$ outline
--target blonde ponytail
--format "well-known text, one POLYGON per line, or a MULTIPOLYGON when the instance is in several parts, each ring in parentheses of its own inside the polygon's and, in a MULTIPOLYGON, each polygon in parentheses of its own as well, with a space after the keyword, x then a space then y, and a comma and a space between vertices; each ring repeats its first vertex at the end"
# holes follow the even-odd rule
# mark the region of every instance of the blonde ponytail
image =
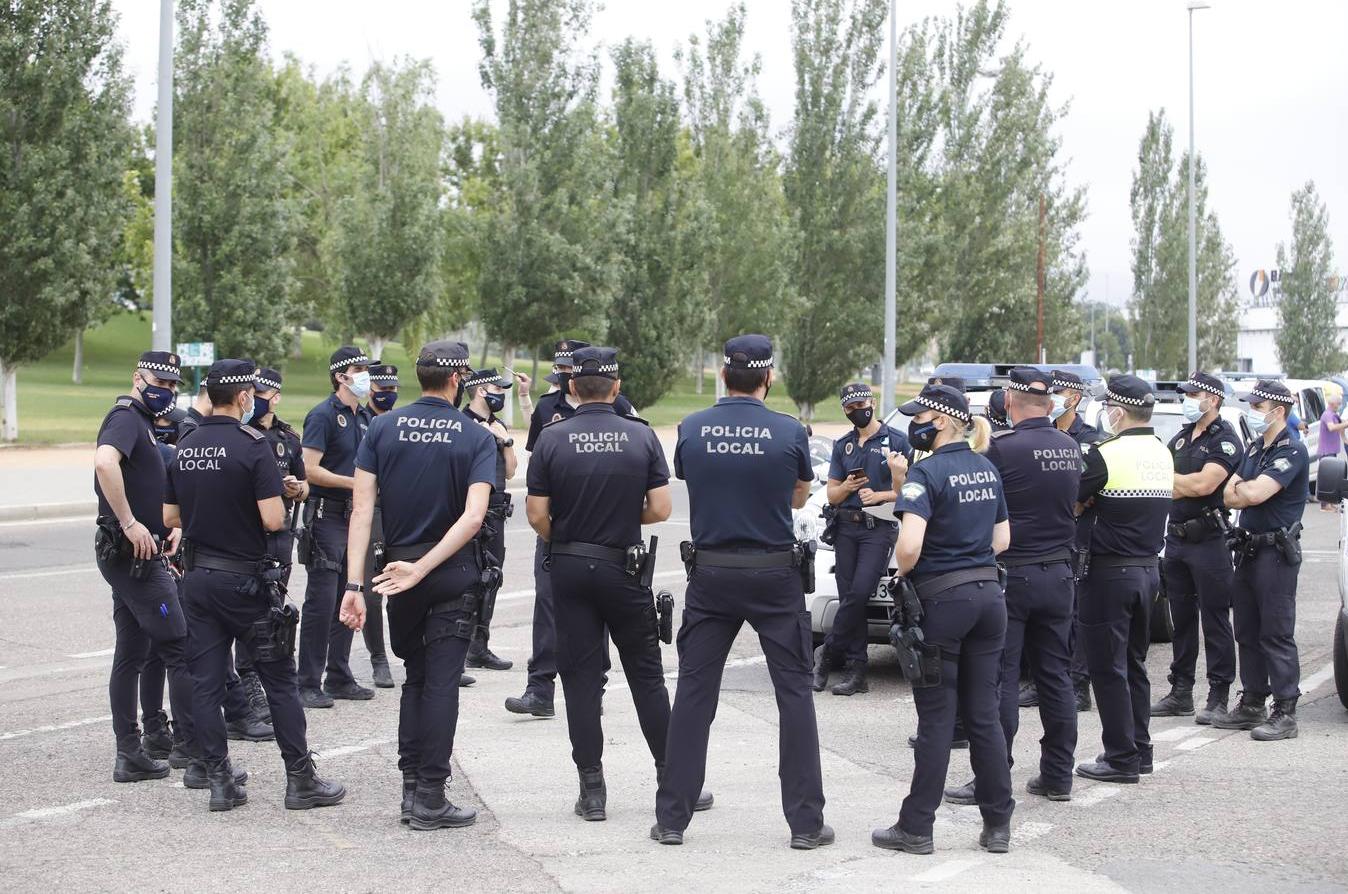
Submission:
POLYGON ((966 436, 969 440, 973 451, 980 454, 986 453, 990 443, 991 427, 989 420, 983 415, 974 415, 966 432, 966 436))

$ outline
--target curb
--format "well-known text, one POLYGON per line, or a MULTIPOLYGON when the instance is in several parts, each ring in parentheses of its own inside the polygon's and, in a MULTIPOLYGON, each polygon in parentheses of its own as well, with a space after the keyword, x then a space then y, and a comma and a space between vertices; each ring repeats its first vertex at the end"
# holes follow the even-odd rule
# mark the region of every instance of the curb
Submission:
POLYGON ((87 500, 61 503, 45 503, 15 506, 0 506, 0 521, 32 521, 97 515, 98 505, 97 500, 87 500))

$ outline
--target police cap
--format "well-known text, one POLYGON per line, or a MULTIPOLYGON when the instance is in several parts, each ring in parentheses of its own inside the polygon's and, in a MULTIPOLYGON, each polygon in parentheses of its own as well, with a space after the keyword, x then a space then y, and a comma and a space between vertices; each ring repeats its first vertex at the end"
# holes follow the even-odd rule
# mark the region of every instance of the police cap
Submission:
POLYGON ((869 386, 863 383, 855 382, 844 385, 840 390, 840 403, 844 407, 850 404, 873 399, 873 393, 869 386))
POLYGON ((261 390, 272 391, 278 392, 282 389, 283 379, 281 372, 273 368, 264 368, 258 370, 256 378, 256 387, 261 390))
POLYGON ((513 387, 513 382, 503 376, 493 367, 472 372, 464 383, 465 387, 470 388, 486 385, 495 385, 507 389, 513 387))
POLYGON ((561 367, 570 367, 574 365, 573 357, 576 350, 583 348, 590 347, 589 343, 583 341, 571 339, 563 339, 556 343, 553 356, 553 365, 561 367))
POLYGON ((1031 393, 1049 394, 1052 387, 1052 379, 1049 375, 1034 367, 1026 366, 1012 368, 1009 374, 1008 387, 1013 390, 1031 393))
POLYGON ((238 384, 256 384, 257 367, 251 360, 223 359, 215 361, 209 369, 204 382, 209 386, 229 385, 238 384))
POLYGON ((464 343, 451 340, 440 340, 425 344, 421 349, 415 364, 420 367, 429 367, 450 368, 462 372, 467 371, 471 366, 468 347, 464 343))
POLYGON ((773 367, 774 361, 772 343, 768 337, 760 334, 746 334, 730 338, 724 345, 724 365, 729 368, 738 369, 761 369, 773 367))
POLYGON ((615 348, 586 345, 575 350, 572 357, 573 368, 572 377, 576 378, 587 376, 599 376, 617 380, 619 367, 615 348))
POLYGON ((1054 391, 1059 392, 1066 390, 1073 390, 1082 392, 1086 390, 1085 383, 1077 373, 1065 370, 1054 370, 1051 374, 1051 384, 1054 391))
POLYGON ((177 382, 181 381, 180 359, 178 355, 174 353, 161 351, 146 351, 140 355, 137 366, 150 372, 157 378, 163 380, 177 382))
POLYGON ((383 385, 399 385, 397 366, 386 364, 379 360, 373 360, 369 368, 370 378, 372 383, 383 385))
POLYGON ((927 384, 918 396, 899 407, 899 412, 908 416, 914 416, 926 410, 933 410, 952 417, 967 424, 971 418, 967 400, 962 392, 947 384, 927 384))
POLYGON ((1129 407, 1142 407, 1155 405, 1155 396, 1150 386, 1143 380, 1130 374, 1121 374, 1113 377, 1108 380, 1104 401, 1106 405, 1129 407))
POLYGON ((1269 401, 1290 406, 1294 403, 1294 398, 1290 391, 1285 384, 1277 380, 1258 380, 1253 389, 1239 396, 1240 400, 1252 404, 1264 401, 1269 401))
POLYGON ((1178 390, 1186 394, 1193 394, 1206 391, 1219 397, 1225 397, 1225 389, 1220 379, 1201 371, 1193 371, 1187 381, 1178 384, 1178 390))
POLYGON ((989 399, 986 414, 994 430, 1004 430, 1012 427, 1007 415, 1005 400, 1006 392, 1000 389, 993 392, 989 399))
POLYGON ((354 346, 347 345, 340 347, 330 356, 329 373, 341 372, 352 366, 369 366, 372 361, 362 350, 354 346))

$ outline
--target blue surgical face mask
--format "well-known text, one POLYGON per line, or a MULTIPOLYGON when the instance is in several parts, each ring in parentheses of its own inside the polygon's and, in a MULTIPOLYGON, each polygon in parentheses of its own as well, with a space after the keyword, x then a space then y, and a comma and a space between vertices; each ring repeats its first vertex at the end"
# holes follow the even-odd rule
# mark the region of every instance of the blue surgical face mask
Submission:
POLYGON ((489 393, 485 395, 485 400, 489 409, 493 413, 498 413, 502 412, 505 406, 505 401, 506 395, 502 393, 489 393))
POLYGON ((1182 401, 1181 408, 1183 416, 1190 423, 1195 423, 1201 419, 1203 415, 1200 399, 1195 397, 1185 397, 1182 401))
POLYGON ((1269 426, 1269 421, 1266 415, 1262 412, 1253 409, 1249 409, 1244 412, 1246 424, 1254 436, 1262 436, 1269 426))
POLYGON ((397 391, 381 391, 373 393, 370 397, 370 402, 382 412, 387 412, 392 409, 396 402, 397 398, 397 391))
POLYGON ((141 394, 142 399, 147 409, 155 416, 161 416, 169 412, 173 408, 175 395, 171 389, 143 383, 141 394))
POLYGON ((257 403, 256 398, 250 402, 248 409, 244 411, 240 420, 241 424, 246 425, 250 423, 254 417, 257 403))
POLYGON ((1049 413, 1050 418, 1055 421, 1067 412, 1066 403, 1066 397, 1061 394, 1052 394, 1052 407, 1049 413))
POLYGON ((354 396, 359 400, 363 400, 369 395, 371 388, 370 374, 366 371, 350 374, 350 382, 348 386, 354 396))

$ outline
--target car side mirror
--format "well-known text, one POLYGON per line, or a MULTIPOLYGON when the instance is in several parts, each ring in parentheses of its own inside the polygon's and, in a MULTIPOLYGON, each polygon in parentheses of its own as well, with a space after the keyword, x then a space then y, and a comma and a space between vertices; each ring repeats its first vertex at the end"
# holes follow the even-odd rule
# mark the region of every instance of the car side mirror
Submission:
POLYGON ((1325 457, 1319 461, 1317 477, 1316 496, 1322 502, 1336 504, 1348 498, 1348 463, 1343 459, 1336 457, 1325 457))

